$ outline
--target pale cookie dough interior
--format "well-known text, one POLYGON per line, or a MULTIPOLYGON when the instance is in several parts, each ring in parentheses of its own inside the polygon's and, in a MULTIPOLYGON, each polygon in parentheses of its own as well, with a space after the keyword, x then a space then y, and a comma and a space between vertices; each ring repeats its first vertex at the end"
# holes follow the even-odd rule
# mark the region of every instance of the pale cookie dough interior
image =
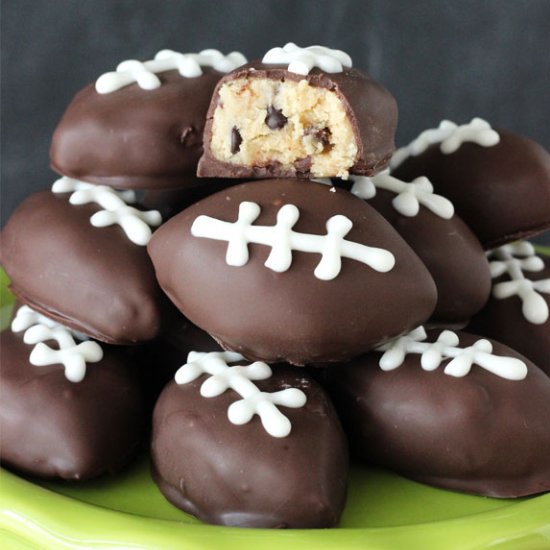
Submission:
POLYGON ((306 80, 281 82, 276 80, 258 78, 246 79, 242 78, 227 82, 220 88, 218 106, 214 113, 210 148, 213 155, 217 160, 244 166, 265 166, 279 161, 281 168, 293 170, 309 163, 306 159, 311 158, 310 174, 317 177, 336 177, 347 178, 349 168, 355 164, 358 148, 352 126, 344 106, 336 94, 328 89, 310 86, 306 80))

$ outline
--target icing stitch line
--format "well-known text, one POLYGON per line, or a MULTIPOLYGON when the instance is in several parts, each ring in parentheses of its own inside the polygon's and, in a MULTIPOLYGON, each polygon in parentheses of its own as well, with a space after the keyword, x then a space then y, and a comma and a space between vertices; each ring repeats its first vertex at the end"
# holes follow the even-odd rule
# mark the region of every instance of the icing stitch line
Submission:
POLYGON ((228 363, 233 363, 245 360, 242 355, 232 352, 218 352, 204 353, 192 351, 188 356, 186 364, 179 368, 175 375, 176 384, 186 384, 195 380, 203 374, 211 375, 202 383, 200 390, 201 395, 207 398, 219 396, 229 389, 234 390, 243 398, 230 404, 227 412, 229 421, 236 425, 243 425, 249 422, 254 415, 258 415, 264 428, 270 436, 280 438, 288 436, 291 431, 291 424, 289 419, 278 409, 277 405, 293 408, 299 408, 304 406, 307 400, 306 396, 303 391, 297 388, 289 388, 271 393, 261 391, 252 381, 259 380, 264 380, 272 376, 272 370, 266 363, 257 361, 247 366, 229 366, 228 363))
POLYGON ((322 280, 331 280, 337 277, 341 270, 342 256, 364 263, 379 272, 388 272, 395 266, 395 256, 385 249, 371 247, 345 240, 345 236, 353 226, 352 221, 342 215, 334 215, 326 222, 327 234, 323 235, 308 234, 295 232, 292 228, 299 219, 299 211, 296 206, 289 204, 282 206, 277 213, 277 223, 273 226, 252 226, 262 210, 258 204, 246 201, 240 203, 237 221, 232 223, 203 215, 196 218, 191 227, 191 234, 195 236, 228 242, 226 257, 226 264, 238 267, 246 265, 249 259, 248 243, 265 245, 271 247, 271 251, 264 265, 273 271, 286 272, 292 264, 292 250, 321 254, 321 259, 314 272, 315 277, 322 280))
POLYGON ((166 49, 158 52, 153 60, 142 62, 135 60, 127 60, 122 62, 117 66, 116 71, 105 73, 98 78, 95 85, 96 91, 101 94, 108 94, 135 83, 144 90, 152 90, 161 86, 161 81, 155 74, 177 69, 182 78, 196 78, 203 74, 201 67, 206 66, 211 67, 218 72, 227 73, 248 62, 241 52, 232 52, 226 55, 215 49, 206 49, 198 53, 181 53, 166 49))
POLYGON ((467 375, 474 364, 502 378, 515 381, 522 380, 527 376, 527 367, 524 362, 514 357, 492 355, 493 348, 491 342, 485 339, 477 340, 473 345, 466 348, 459 348, 459 335, 449 330, 443 330, 435 343, 423 342, 427 337, 425 329, 421 326, 403 336, 398 337, 377 348, 376 351, 384 352, 379 362, 380 368, 385 371, 394 370, 403 364, 407 354, 421 354, 421 367, 426 371, 432 371, 438 368, 445 359, 452 359, 444 368, 444 374, 456 377, 463 377, 467 375))
POLYGON ((267 64, 288 64, 288 71, 296 74, 307 75, 315 66, 327 73, 337 73, 341 72, 346 68, 352 68, 352 59, 348 54, 342 51, 321 46, 311 46, 304 48, 299 47, 295 44, 289 41, 283 48, 277 47, 271 49, 263 56, 262 63, 267 64))
POLYGON ((106 227, 116 224, 120 226, 130 241, 137 245, 146 246, 152 235, 151 227, 159 226, 162 222, 161 214, 157 210, 141 211, 127 204, 136 202, 136 197, 134 191, 117 191, 107 186, 101 185, 94 185, 63 176, 52 185, 52 192, 57 194, 64 193, 72 193, 69 199, 70 204, 77 205, 92 203, 99 204, 103 208, 90 217, 90 224, 95 227, 106 227))
POLYGON ((74 338, 82 339, 86 337, 44 316, 25 305, 20 307, 11 325, 11 331, 16 332, 25 331, 23 338, 25 344, 34 345, 28 361, 35 366, 47 366, 57 364, 63 365, 66 379, 75 383, 80 382, 84 379, 86 371, 86 364, 100 361, 103 357, 103 350, 98 343, 87 339, 77 344, 74 338), (57 342, 59 349, 53 349, 43 342, 53 340, 57 342))
POLYGON ((532 244, 526 241, 519 241, 514 243, 506 244, 487 253, 491 275, 493 280, 505 274, 510 280, 494 284, 491 295, 496 299, 504 299, 514 296, 518 296, 522 303, 522 314, 527 321, 533 324, 544 324, 550 318, 548 305, 542 294, 550 294, 550 278, 534 281, 530 280, 525 276, 524 271, 533 272, 541 272, 545 266, 544 261, 536 253, 532 244))
POLYGON ((429 179, 424 176, 419 177, 408 183, 391 176, 388 169, 372 177, 360 176, 349 176, 353 184, 350 192, 362 199, 367 200, 375 197, 378 189, 387 190, 397 195, 392 200, 392 207, 405 217, 413 217, 417 215, 421 205, 426 207, 433 213, 444 219, 451 219, 454 214, 454 207, 451 201, 444 197, 434 193, 434 189, 429 179))
POLYGON ((444 154, 451 154, 457 151, 463 143, 472 142, 484 147, 489 147, 497 145, 500 140, 499 134, 492 128, 488 122, 480 118, 473 118, 469 123, 459 126, 448 120, 442 120, 438 128, 424 130, 415 140, 408 145, 397 150, 390 161, 390 167, 394 169, 410 156, 417 156, 423 153, 432 145, 440 143, 440 151, 444 154))

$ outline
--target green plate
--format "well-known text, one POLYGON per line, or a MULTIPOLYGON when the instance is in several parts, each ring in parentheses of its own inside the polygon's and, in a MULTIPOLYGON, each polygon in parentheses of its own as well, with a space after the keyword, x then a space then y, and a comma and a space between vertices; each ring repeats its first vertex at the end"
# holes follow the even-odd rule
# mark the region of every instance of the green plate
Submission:
MULTIPOLYGON (((83 549, 132 548, 161 550, 168 549, 278 549, 286 545, 292 549, 322 549, 327 548, 372 550, 481 549, 539 550, 550 549, 550 494, 515 500, 499 500, 440 490, 416 483, 384 470, 357 466, 352 468, 347 505, 339 528, 327 530, 270 530, 218 527, 206 525, 170 505, 162 496, 151 479, 147 457, 142 457, 116 477, 81 483, 48 482, 19 476, 0 469, 0 549, 83 549)), ((7 279, 0 269, 1 327, 8 323, 13 300, 7 289, 7 279)))

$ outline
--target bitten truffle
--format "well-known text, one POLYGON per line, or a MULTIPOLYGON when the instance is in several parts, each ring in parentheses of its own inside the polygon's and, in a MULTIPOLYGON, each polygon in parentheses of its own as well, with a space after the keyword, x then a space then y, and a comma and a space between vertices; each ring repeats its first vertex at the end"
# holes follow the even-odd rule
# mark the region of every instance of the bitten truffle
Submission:
POLYGON ((261 62, 253 62, 232 72, 220 80, 213 94, 204 134, 204 154, 199 162, 198 175, 208 177, 242 178, 273 177, 347 177, 350 173, 370 175, 386 167, 394 148, 394 137, 397 121, 397 107, 393 96, 367 74, 351 67, 351 59, 344 52, 314 47, 291 52, 268 52, 261 62), (304 69, 287 63, 302 53, 312 62, 304 69), (328 59, 334 62, 327 66, 322 62, 328 59))

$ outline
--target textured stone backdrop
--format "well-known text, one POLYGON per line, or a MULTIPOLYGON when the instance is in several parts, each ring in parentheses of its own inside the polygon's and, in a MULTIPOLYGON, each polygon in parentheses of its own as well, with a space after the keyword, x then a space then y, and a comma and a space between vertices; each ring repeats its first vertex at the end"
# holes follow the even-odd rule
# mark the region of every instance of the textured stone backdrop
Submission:
POLYGON ((292 40, 301 45, 320 43, 348 51, 357 66, 366 68, 395 94, 400 107, 399 144, 403 144, 423 129, 437 124, 443 116, 462 123, 477 115, 487 118, 495 127, 500 125, 530 136, 550 148, 550 0, 331 0, 3 0, 2 5, 2 222, 22 198, 35 190, 48 187, 55 176, 48 168, 49 137, 69 100, 78 89, 126 58, 148 59, 163 47, 189 52, 213 46, 225 51, 239 49, 250 58, 259 57, 269 48, 292 40))

